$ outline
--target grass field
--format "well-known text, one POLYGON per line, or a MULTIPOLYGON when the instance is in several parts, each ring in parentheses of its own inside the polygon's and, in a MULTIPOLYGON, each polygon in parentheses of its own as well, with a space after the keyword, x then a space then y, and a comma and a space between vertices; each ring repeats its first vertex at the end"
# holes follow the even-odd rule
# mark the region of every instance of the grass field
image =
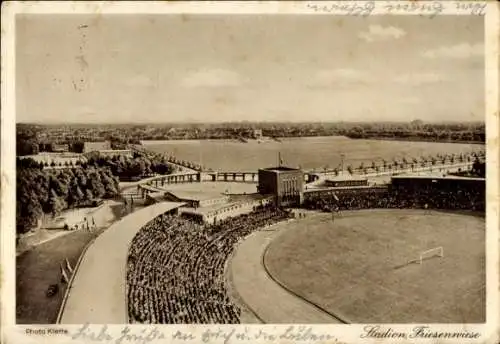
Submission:
POLYGON ((99 230, 93 233, 83 230, 74 231, 39 245, 19 255, 16 260, 16 323, 21 324, 48 324, 55 323, 60 306, 67 286, 61 282, 60 264, 67 258, 73 268, 85 246, 97 235, 103 232, 110 224, 123 216, 123 206, 118 202, 110 202, 101 211, 96 214, 96 223, 101 226, 99 230), (50 298, 45 294, 50 284, 59 284, 60 289, 58 293, 50 298))
POLYGON ((231 194, 241 194, 245 193, 249 194, 257 192, 257 184, 255 183, 222 182, 204 182, 200 183, 186 183, 165 185, 162 187, 166 190, 173 191, 178 190, 203 193, 221 193, 227 192, 231 194))
POLYGON ((290 223, 288 228, 269 245, 264 258, 266 267, 273 278, 290 290, 330 312, 341 316, 354 323, 479 323, 485 321, 485 217, 449 213, 402 210, 372 210, 344 213, 332 222, 331 214, 320 214, 290 223), (442 245, 444 252, 444 258, 435 257, 424 261, 422 265, 408 262, 419 257, 419 252, 442 245))
POLYGON ((55 323, 57 316, 64 294, 66 285, 60 282, 61 274, 60 269, 60 265, 67 258, 71 265, 74 267, 85 245, 92 239, 93 235, 85 230, 80 230, 55 239, 38 246, 30 251, 26 252, 17 258, 16 267, 16 322, 20 324, 46 324, 55 323), (59 284, 60 288, 59 292, 54 296, 50 298, 45 295, 46 291, 50 284, 59 284))

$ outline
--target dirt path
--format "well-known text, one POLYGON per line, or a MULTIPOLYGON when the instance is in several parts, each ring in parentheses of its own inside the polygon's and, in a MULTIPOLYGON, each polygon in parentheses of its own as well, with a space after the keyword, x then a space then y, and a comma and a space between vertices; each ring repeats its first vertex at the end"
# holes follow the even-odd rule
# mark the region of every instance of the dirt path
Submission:
POLYGON ((149 221, 159 215, 178 206, 177 203, 163 202, 142 209, 125 217, 111 226, 107 231, 100 235, 88 249, 83 257, 70 289, 69 295, 61 317, 61 324, 79 324, 84 323, 105 324, 118 324, 127 323, 126 286, 126 263, 129 245, 136 233, 149 221))
POLYGON ((339 323, 336 319, 307 302, 290 293, 277 284, 267 273, 263 264, 263 255, 267 246, 273 239, 286 225, 279 225, 276 230, 260 231, 252 234, 239 244, 230 263, 232 288, 234 288, 248 308, 266 323, 330 323, 339 323))

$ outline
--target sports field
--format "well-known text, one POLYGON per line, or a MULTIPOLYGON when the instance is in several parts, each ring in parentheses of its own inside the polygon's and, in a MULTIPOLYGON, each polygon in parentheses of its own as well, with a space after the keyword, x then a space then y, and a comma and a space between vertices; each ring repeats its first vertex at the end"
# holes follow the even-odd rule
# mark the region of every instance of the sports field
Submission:
POLYGON ((427 212, 416 210, 370 210, 344 213, 333 220, 331 214, 317 214, 289 223, 284 231, 269 244, 264 256, 264 262, 267 270, 275 280, 287 289, 331 313, 355 323, 479 323, 485 321, 485 217, 443 212, 427 212), (444 258, 436 257, 424 260, 421 265, 408 262, 419 258, 419 253, 440 246, 444 249, 444 258))
POLYGON ((218 193, 241 194, 245 193, 250 194, 257 192, 257 183, 221 182, 202 182, 200 183, 189 183, 171 184, 163 186, 162 188, 169 191, 174 191, 179 190, 193 192, 197 192, 201 194, 208 193, 218 193))

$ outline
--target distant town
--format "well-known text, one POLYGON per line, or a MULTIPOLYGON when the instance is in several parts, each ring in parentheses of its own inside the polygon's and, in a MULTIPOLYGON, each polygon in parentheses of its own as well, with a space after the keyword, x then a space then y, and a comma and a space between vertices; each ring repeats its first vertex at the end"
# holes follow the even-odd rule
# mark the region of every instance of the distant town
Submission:
POLYGON ((313 123, 252 123, 248 122, 209 124, 107 124, 103 125, 91 124, 52 125, 32 124, 18 124, 16 136, 17 142, 17 155, 32 155, 41 152, 68 152, 83 153, 85 149, 84 142, 110 142, 108 149, 126 149, 127 144, 138 144, 142 141, 153 140, 180 140, 229 139, 242 141, 265 138, 277 140, 287 137, 344 136, 355 139, 374 139, 439 142, 480 143, 485 143, 485 122, 439 123, 428 123, 418 120, 408 122, 365 123, 361 122, 313 123))

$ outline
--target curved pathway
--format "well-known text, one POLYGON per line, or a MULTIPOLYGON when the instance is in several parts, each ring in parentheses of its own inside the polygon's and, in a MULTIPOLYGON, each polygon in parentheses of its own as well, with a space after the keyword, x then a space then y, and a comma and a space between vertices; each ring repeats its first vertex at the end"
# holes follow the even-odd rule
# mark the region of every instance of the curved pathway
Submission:
POLYGON ((254 233, 244 239, 236 248, 230 264, 231 286, 238 294, 248 308, 266 323, 300 323, 304 324, 309 323, 338 324, 342 323, 329 314, 316 307, 307 301, 292 294, 276 283, 268 274, 263 264, 263 256, 268 245, 287 225, 275 225, 276 230, 265 230, 254 233))
POLYGON ((181 203, 163 202, 142 209, 125 217, 114 224, 97 238, 93 244, 88 248, 83 257, 69 290, 68 297, 62 313, 60 324, 80 324, 84 323, 103 324, 120 324, 127 323, 126 282, 126 268, 129 245, 136 234, 146 223, 165 212, 178 207, 181 203))

